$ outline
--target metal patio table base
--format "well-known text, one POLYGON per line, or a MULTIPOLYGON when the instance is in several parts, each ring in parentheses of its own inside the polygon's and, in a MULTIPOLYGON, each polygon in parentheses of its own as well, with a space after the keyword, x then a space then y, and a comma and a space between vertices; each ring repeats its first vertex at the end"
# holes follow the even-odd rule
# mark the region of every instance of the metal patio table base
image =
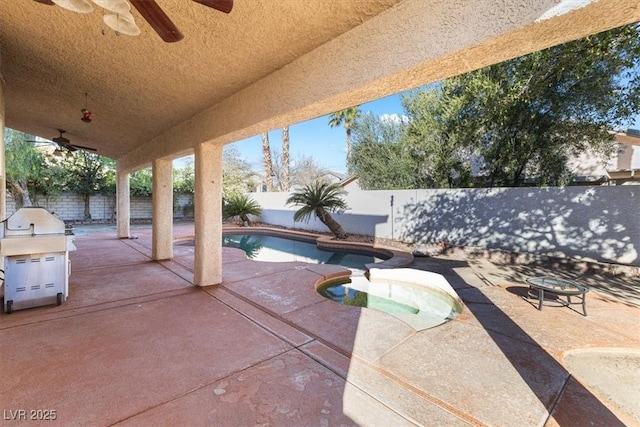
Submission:
POLYGON ((560 296, 567 296, 566 302, 558 298, 559 303, 560 302, 565 306, 582 303, 583 315, 587 317, 586 306, 586 294, 590 290, 586 287, 567 280, 551 277, 536 277, 525 280, 529 286, 528 297, 536 297, 535 289, 537 292, 537 297, 539 301, 538 306, 538 310, 542 310, 545 291, 560 296), (581 298, 581 302, 572 303, 571 296, 577 296, 581 298))

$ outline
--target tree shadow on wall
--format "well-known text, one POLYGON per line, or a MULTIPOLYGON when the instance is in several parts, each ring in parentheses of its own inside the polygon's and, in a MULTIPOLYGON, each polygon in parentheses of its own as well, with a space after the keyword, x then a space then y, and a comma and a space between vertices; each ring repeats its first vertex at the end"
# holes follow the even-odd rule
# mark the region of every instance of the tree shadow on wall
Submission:
POLYGON ((640 220, 633 213, 639 203, 633 192, 613 187, 601 188, 568 187, 562 188, 463 189, 425 191, 418 194, 418 200, 403 206, 404 225, 401 231, 401 238, 419 245, 446 242, 451 245, 474 246, 517 252, 558 257, 581 258, 604 262, 614 262, 637 265, 639 261, 637 238, 640 234, 640 220))

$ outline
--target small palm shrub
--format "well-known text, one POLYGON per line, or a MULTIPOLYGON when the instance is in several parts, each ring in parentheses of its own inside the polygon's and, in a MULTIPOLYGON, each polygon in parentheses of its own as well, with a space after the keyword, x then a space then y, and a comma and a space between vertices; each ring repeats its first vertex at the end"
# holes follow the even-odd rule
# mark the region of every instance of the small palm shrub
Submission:
POLYGON ((342 197, 346 192, 338 183, 330 184, 325 182, 317 181, 309 184, 292 194, 287 200, 287 204, 301 205, 302 207, 294 213, 294 221, 308 220, 312 215, 317 217, 321 222, 325 224, 334 235, 339 239, 346 239, 347 235, 342 227, 329 213, 348 208, 342 197))
POLYGON ((224 219, 237 218, 244 224, 250 225, 249 215, 259 216, 262 212, 261 206, 254 200, 245 194, 233 194, 226 199, 222 209, 223 217, 224 219))

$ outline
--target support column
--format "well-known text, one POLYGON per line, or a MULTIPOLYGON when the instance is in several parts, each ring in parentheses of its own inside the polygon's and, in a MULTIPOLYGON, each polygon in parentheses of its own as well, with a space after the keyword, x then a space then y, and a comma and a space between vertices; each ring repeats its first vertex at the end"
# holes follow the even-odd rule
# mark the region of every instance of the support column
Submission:
POLYGON ((117 163, 116 170, 117 177, 116 186, 116 208, 117 228, 118 238, 123 239, 130 237, 130 174, 122 171, 119 163, 117 163))
POLYGON ((173 193, 172 160, 158 159, 153 162, 152 170, 153 182, 153 194, 152 199, 153 203, 152 226, 152 259, 159 260, 171 259, 173 256, 173 193))
POLYGON ((5 83, 0 72, 0 221, 6 219, 6 176, 5 153, 6 149, 5 138, 5 83))
POLYGON ((195 244, 194 277, 195 284, 199 286, 216 285, 222 283, 222 157, 223 147, 210 144, 199 144, 195 149, 195 180, 194 197, 195 219, 195 244))

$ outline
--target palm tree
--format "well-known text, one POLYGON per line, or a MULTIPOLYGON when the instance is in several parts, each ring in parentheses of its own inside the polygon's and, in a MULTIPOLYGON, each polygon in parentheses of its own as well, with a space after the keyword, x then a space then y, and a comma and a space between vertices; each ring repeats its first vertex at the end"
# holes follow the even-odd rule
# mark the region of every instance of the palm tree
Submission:
POLYGON ((250 225, 250 221, 248 215, 258 216, 262 213, 262 209, 256 201, 244 194, 233 194, 226 199, 223 208, 223 219, 238 217, 242 222, 244 224, 250 225))
POLYGON ((265 179, 266 183, 267 191, 273 191, 273 176, 274 176, 272 159, 271 158, 271 153, 268 132, 262 132, 262 140, 263 158, 265 170, 265 179))
POLYGON ((313 214, 339 239, 346 239, 347 235, 341 225, 333 219, 329 212, 334 212, 340 209, 347 209, 346 202, 342 199, 342 195, 346 193, 341 186, 336 183, 330 184, 325 182, 316 181, 316 182, 305 186, 291 195, 285 203, 303 206, 294 213, 294 221, 300 221, 304 220, 308 221, 313 214))
POLYGON ((337 127, 343 124, 346 130, 347 146, 347 163, 349 162, 351 155, 351 130, 352 126, 357 119, 361 116, 361 112, 357 106, 353 106, 330 114, 329 119, 329 123, 330 127, 337 127))
POLYGON ((290 185, 290 167, 289 144, 289 127, 288 125, 282 128, 282 181, 280 191, 289 191, 290 185))

